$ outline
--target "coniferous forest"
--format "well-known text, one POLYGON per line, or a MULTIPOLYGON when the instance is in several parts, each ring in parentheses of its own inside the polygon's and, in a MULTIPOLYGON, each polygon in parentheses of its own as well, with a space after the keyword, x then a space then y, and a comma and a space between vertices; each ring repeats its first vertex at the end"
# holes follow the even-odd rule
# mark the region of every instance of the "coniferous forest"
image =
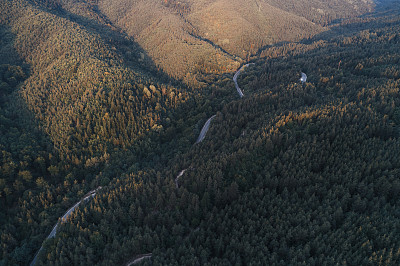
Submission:
POLYGON ((337 6, 320 1, 289 1, 261 0, 245 7, 240 20, 247 20, 235 36, 223 36, 202 18, 221 20, 243 1, 235 0, 228 6, 227 1, 134 1, 0 0, 0 265, 125 265, 138 259, 144 265, 400 265, 400 4, 396 1, 355 1, 340 8, 341 0, 334 1, 337 6), (267 5, 278 9, 283 20, 273 22, 283 28, 261 28, 267 5), (240 66, 250 63, 237 74, 237 84, 244 96, 238 94, 233 77, 240 66), (201 142, 198 137, 205 122, 210 128, 201 142), (242 38, 243 31, 254 34, 254 38, 242 38), (307 82, 300 82, 301 72, 307 74, 307 82), (290 22, 304 22, 292 28, 290 22), (60 218, 74 206, 67 218, 60 218), (47 237, 55 229, 53 237, 47 237))

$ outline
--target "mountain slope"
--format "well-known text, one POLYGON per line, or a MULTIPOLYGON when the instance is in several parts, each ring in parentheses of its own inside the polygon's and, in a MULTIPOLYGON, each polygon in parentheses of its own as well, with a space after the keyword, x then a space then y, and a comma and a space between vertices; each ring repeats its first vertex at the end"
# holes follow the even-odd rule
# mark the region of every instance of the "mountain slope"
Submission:
MULTIPOLYGON (((380 260, 393 265, 399 264, 399 139, 400 133, 399 70, 399 7, 397 1, 381 12, 343 21, 328 29, 325 25, 330 16, 321 18, 294 11, 294 7, 279 7, 271 1, 254 1, 242 6, 240 1, 134 1, 0 0, 0 7, 0 164, 0 205, 1 265, 27 265, 43 243, 37 264, 121 264, 143 254, 153 253, 147 264, 291 264, 378 264, 380 260), (232 77, 233 73, 215 74, 235 69, 257 45, 266 45, 257 36, 276 41, 271 36, 282 38, 305 38, 321 30, 327 31, 303 42, 289 42, 265 47, 240 74, 237 81, 245 96, 239 100, 232 77), (90 202, 83 202, 57 230, 55 238, 45 239, 61 216, 88 193, 102 185, 90 202), (182 85, 157 69, 167 69, 176 77, 183 75, 187 83, 207 82, 202 90, 182 85), (201 143, 194 144, 202 126, 211 117, 209 130, 201 143), (234 29, 239 28, 245 38, 238 37, 225 20, 232 17, 234 29), (271 25, 280 25, 287 27, 281 37, 271 25), (298 80, 302 71, 308 74, 308 83, 300 84, 298 80), (267 21, 266 16, 279 17, 280 21, 267 21), (228 36, 218 31, 218 27, 225 28, 228 36), (208 15, 210 24, 201 19, 208 15)), ((350 7, 363 2, 354 1, 341 11, 340 7, 313 1, 327 13, 337 10, 341 17, 359 15, 350 7)))
POLYGON ((73 154, 74 158, 81 157, 80 161, 89 155, 105 151, 107 145, 128 146, 139 136, 149 129, 158 127, 157 123, 161 123, 160 119, 161 109, 155 110, 157 102, 162 107, 172 107, 169 98, 169 94, 179 95, 176 89, 165 86, 159 87, 156 81, 148 80, 141 72, 137 73, 125 65, 124 59, 116 48, 120 46, 118 39, 113 39, 114 43, 106 43, 101 35, 70 19, 50 12, 42 11, 40 7, 32 6, 27 2, 21 1, 5 4, 6 8, 4 14, 15 14, 8 23, 16 35, 15 45, 18 52, 31 67, 31 75, 26 81, 20 92, 30 108, 43 123, 46 131, 51 137, 57 148, 67 154, 73 154), (151 93, 148 89, 148 85, 156 85, 151 93), (118 134, 122 127, 125 131, 124 135, 118 134))
POLYGON ((204 8, 198 9, 194 9, 189 18, 192 24, 196 25, 199 30, 199 34, 209 39, 222 47, 231 53, 244 58, 249 54, 255 54, 260 47, 282 41, 290 41, 303 39, 323 31, 322 27, 294 14, 282 10, 266 3, 248 2, 245 4, 241 0, 229 1, 217 1, 204 8))
POLYGON ((333 19, 356 16, 372 10, 373 6, 372 1, 352 1, 338 0, 333 2, 321 1, 310 2, 306 1, 281 2, 269 0, 253 1, 234 0, 200 1, 183 1, 167 0, 133 1, 119 0, 115 1, 101 0, 98 5, 99 10, 116 25, 132 36, 146 50, 157 65, 172 76, 190 81, 200 72, 207 73, 217 73, 230 72, 238 67, 248 55, 255 54, 261 47, 283 41, 294 41, 307 38, 325 30, 323 26, 333 19))
POLYGON ((374 6, 372 0, 364 1, 360 0, 354 1, 339 0, 331 1, 291 1, 257 0, 253 1, 235 0, 231 1, 225 0, 180 1, 172 0, 139 0, 131 1, 123 0, 111 1, 107 0, 91 1, 82 0, 68 1, 63 0, 53 1, 37 1, 55 10, 63 9, 69 12, 101 23, 114 29, 119 28, 133 38, 141 46, 154 62, 156 66, 160 68, 170 76, 183 80, 187 83, 198 86, 204 74, 210 74, 232 72, 251 55, 256 54, 259 49, 265 46, 284 41, 296 41, 308 38, 326 30, 325 26, 334 19, 358 16, 372 10, 374 6))
POLYGON ((1 40, 0 91, 0 196, 1 264, 26 264, 47 235, 48 224, 54 224, 69 204, 77 200, 94 186, 108 184, 115 174, 121 173, 127 169, 140 168, 145 164, 155 165, 161 160, 158 152, 163 142, 170 141, 174 136, 172 128, 184 114, 174 114, 188 99, 189 88, 182 86, 171 86, 179 84, 156 69, 140 47, 130 38, 109 25, 105 19, 88 6, 87 13, 73 5, 64 7, 60 1, 15 1, 1 0, 0 5, 1 40))
POLYGON ((233 82, 222 77, 216 83, 222 93, 210 98, 211 104, 220 107, 203 142, 182 153, 178 153, 163 169, 146 169, 140 172, 131 172, 117 179, 90 204, 74 213, 72 219, 62 226, 57 237, 47 242, 47 249, 40 259, 45 263, 121 264, 142 254, 152 253, 151 258, 141 262, 146 265, 187 264, 210 264, 214 265, 245 264, 269 265, 276 264, 344 264, 361 265, 385 263, 396 266, 400 261, 399 219, 400 127, 400 76, 399 61, 400 33, 399 6, 366 18, 364 22, 340 26, 341 32, 349 35, 303 43, 293 43, 271 48, 266 54, 277 54, 271 58, 255 60, 237 79, 245 97, 238 99, 233 82), (302 70, 308 74, 308 82, 303 85, 298 80, 302 70), (237 96, 226 101, 225 91, 237 96), (178 188, 174 181, 180 175, 178 188))

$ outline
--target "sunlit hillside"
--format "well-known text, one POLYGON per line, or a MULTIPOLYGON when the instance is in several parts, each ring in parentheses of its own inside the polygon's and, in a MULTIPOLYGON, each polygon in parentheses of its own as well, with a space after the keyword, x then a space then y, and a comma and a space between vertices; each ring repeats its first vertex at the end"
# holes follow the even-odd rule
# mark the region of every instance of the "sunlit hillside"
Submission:
POLYGON ((393 0, 297 0, 196 0, 0 0, 0 265, 231 265, 400 265, 400 2, 393 0))
POLYGON ((142 46, 157 65, 170 75, 191 82, 198 73, 221 73, 233 71, 250 55, 255 53, 262 47, 283 41, 295 41, 305 39, 325 30, 324 26, 335 19, 360 15, 372 10, 373 6, 372 1, 347 1, 341 0, 333 1, 293 1, 281 3, 277 1, 269 0, 248 1, 240 0, 195 1, 157 0, 135 1, 119 0, 115 1, 101 0, 98 4, 99 10, 117 26, 132 36, 142 46))

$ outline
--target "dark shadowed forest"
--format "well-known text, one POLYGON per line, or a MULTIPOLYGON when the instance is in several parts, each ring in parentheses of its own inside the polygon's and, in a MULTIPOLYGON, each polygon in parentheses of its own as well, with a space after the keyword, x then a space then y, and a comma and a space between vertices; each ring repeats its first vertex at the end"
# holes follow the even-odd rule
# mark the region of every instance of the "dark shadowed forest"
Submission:
POLYGON ((240 7, 243 1, 170 1, 0 0, 0 265, 29 265, 37 253, 36 265, 123 265, 144 255, 143 265, 399 265, 400 259, 400 6, 396 1, 332 1, 330 6, 324 1, 289 1, 259 0, 240 7), (82 202, 65 221, 59 217, 99 186, 95 196, 82 202), (251 63, 238 76, 237 81, 245 96, 239 97, 232 79, 237 69, 247 62, 251 63), (203 125, 211 117, 209 130, 201 142, 195 143, 203 125), (301 72, 307 73, 307 82, 299 82, 301 72), (47 237, 58 222, 55 238, 47 237), (296 27, 285 27, 301 21, 296 27))

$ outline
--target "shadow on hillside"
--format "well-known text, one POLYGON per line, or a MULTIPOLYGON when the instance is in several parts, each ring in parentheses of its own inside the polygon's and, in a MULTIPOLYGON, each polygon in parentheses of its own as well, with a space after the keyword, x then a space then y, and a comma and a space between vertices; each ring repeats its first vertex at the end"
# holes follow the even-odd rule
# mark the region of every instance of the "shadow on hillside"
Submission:
POLYGON ((362 31, 378 29, 379 28, 390 27, 398 23, 394 20, 399 16, 400 10, 400 3, 396 1, 388 0, 388 1, 378 4, 375 11, 363 15, 355 18, 351 18, 339 20, 334 22, 329 26, 329 30, 316 35, 308 40, 304 40, 301 42, 306 44, 320 40, 329 40, 339 38, 355 36, 353 35, 362 31))
POLYGON ((113 23, 103 14, 97 9, 97 6, 91 7, 91 9, 99 18, 99 20, 89 18, 76 14, 75 14, 60 6, 49 8, 38 6, 45 11, 57 16, 61 17, 76 23, 83 27, 90 32, 99 35, 102 40, 123 59, 125 65, 149 80, 154 80, 155 76, 158 82, 167 84, 171 84, 175 86, 183 86, 182 82, 171 77, 160 69, 154 62, 148 54, 134 39, 134 38, 128 35, 119 28, 113 25, 113 23))
POLYGON ((181 81, 168 76, 167 74, 157 67, 145 50, 129 36, 117 27, 113 26, 111 22, 99 10, 91 9, 98 15, 98 19, 93 19, 75 14, 59 6, 51 7, 36 6, 44 11, 78 24, 91 33, 96 34, 113 50, 123 59, 124 66, 128 67, 140 75, 143 79, 149 81, 157 86, 154 82, 171 85, 176 88, 180 88, 189 93, 193 92, 192 97, 183 104, 179 105, 171 111, 169 128, 177 128, 172 136, 169 132, 157 133, 151 131, 147 134, 138 138, 135 145, 130 146, 125 150, 112 153, 110 159, 111 163, 104 166, 99 176, 112 173, 113 176, 120 176, 129 171, 133 171, 147 167, 156 167, 156 165, 165 165, 171 156, 173 157, 178 149, 184 149, 189 148, 196 137, 195 134, 186 137, 184 130, 177 129, 188 128, 197 123, 188 118, 188 114, 192 112, 199 113, 203 112, 203 109, 197 109, 198 105, 203 105, 207 96, 202 96, 199 89, 195 89, 187 85, 181 81), (181 138, 185 138, 184 144, 177 144, 181 138), (139 61, 141 53, 144 60, 139 61), (182 125, 181 121, 185 121, 185 126, 182 125), (160 154, 162 150, 164 154, 160 154))
MULTIPOLYGON (((57 177, 51 175, 47 168, 52 163, 56 164, 60 159, 49 136, 40 127, 39 122, 28 108, 25 101, 19 94, 19 89, 29 76, 30 67, 19 55, 14 46, 16 37, 12 32, 10 27, 6 25, 0 25, 0 141, 0 153, 4 156, 0 158, 0 163, 5 167, 9 161, 14 166, 7 176, 1 175, 3 183, 1 184, 13 188, 12 193, 6 195, 2 194, 0 198, 0 205, 4 206, 0 212, 0 223, 6 228, 11 224, 15 223, 15 211, 21 206, 22 198, 29 194, 32 198, 40 192, 44 193, 50 187, 62 180, 61 174, 57 177), (21 171, 28 173, 28 179, 21 179, 20 175, 21 171), (42 187, 36 184, 38 180, 47 186, 42 187), (12 186, 20 181, 21 187, 12 186)), ((19 242, 15 249, 21 252, 11 252, 8 258, 12 261, 26 262, 32 258, 48 229, 46 226, 38 226, 35 231, 17 232, 12 236, 19 242), (24 240, 29 237, 27 234, 31 234, 28 241, 24 240)), ((37 215, 32 212, 32 216, 37 215)))
POLYGON ((267 50, 273 48, 285 47, 285 46, 293 44, 300 44, 309 45, 319 41, 331 41, 335 39, 339 39, 345 37, 350 37, 360 32, 367 30, 372 30, 385 27, 390 27, 398 23, 396 20, 400 13, 400 2, 393 0, 383 0, 382 3, 378 4, 374 11, 355 18, 352 18, 337 20, 333 22, 328 26, 328 30, 320 33, 310 38, 304 39, 297 42, 281 42, 271 45, 267 45, 259 49, 256 54, 251 57, 251 61, 261 57, 262 53, 267 50))
POLYGON ((18 65, 24 67, 24 70, 28 70, 29 66, 25 64, 24 63, 23 59, 19 56, 17 51, 15 49, 13 44, 15 39, 15 35, 11 32, 11 28, 9 26, 5 25, 0 25, 0 37, 1 35, 0 42, 0 64, 18 65))

